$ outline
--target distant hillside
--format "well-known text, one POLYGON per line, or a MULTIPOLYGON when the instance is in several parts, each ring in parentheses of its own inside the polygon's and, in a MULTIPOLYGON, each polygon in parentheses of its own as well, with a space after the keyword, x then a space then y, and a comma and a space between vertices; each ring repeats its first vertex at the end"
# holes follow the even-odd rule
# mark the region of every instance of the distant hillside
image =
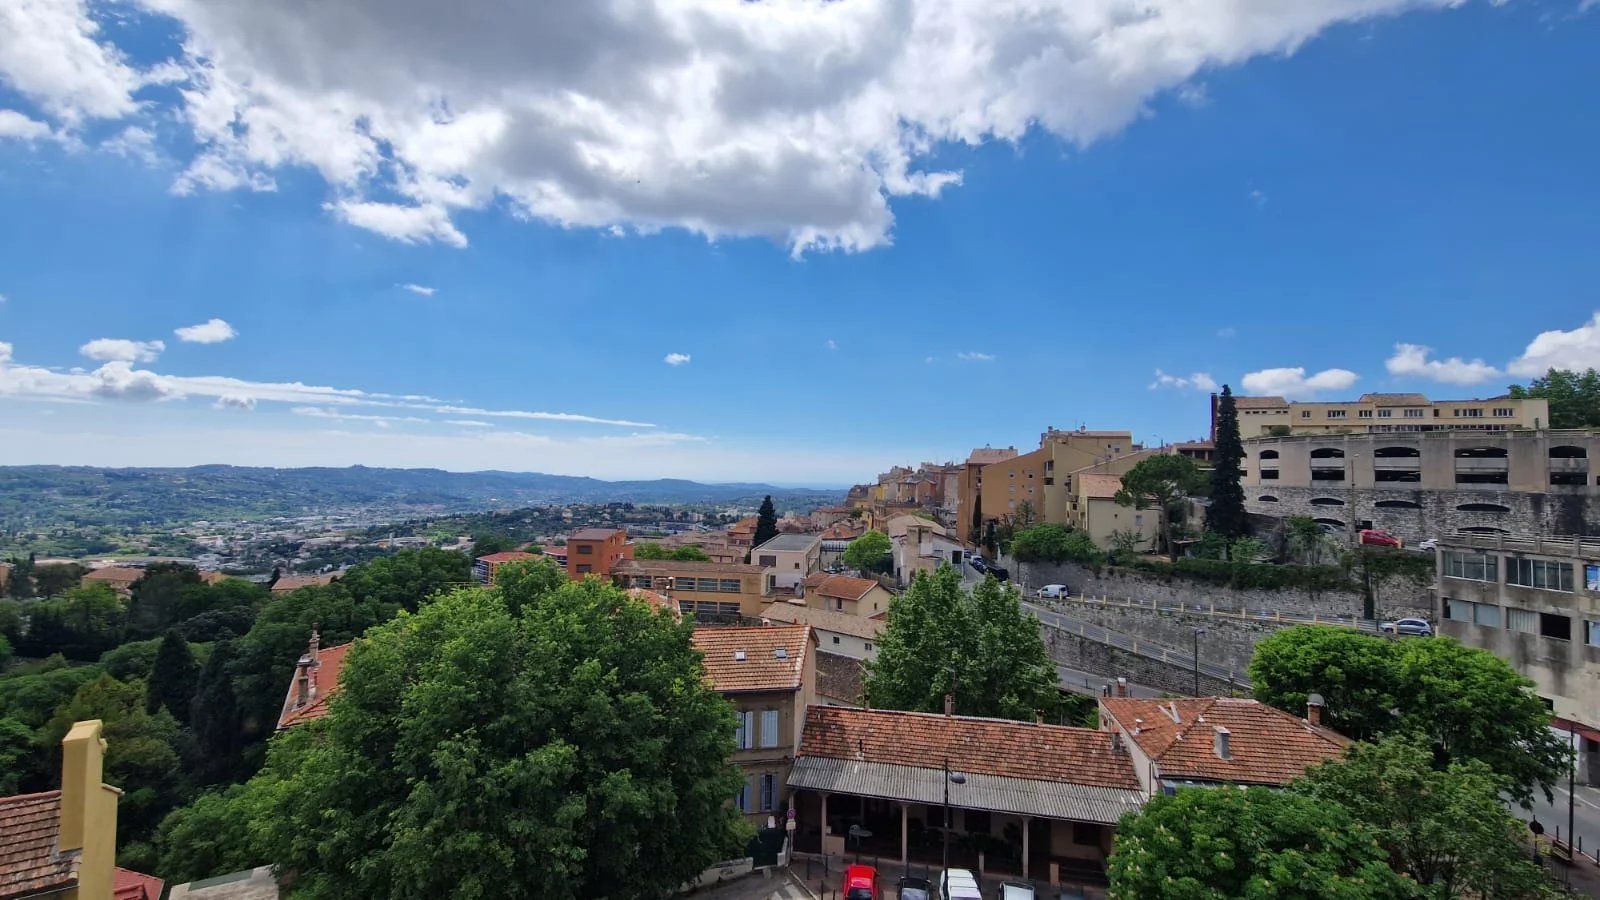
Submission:
POLYGON ((223 466, 111 469, 87 467, 20 466, 0 468, 0 526, 68 524, 148 525, 199 520, 292 516, 361 509, 392 513, 463 512, 496 508, 589 502, 753 504, 770 493, 781 508, 814 506, 838 501, 841 492, 782 488, 758 484, 706 484, 676 479, 611 482, 585 477, 491 471, 459 474, 435 469, 329 468, 278 469, 223 466))

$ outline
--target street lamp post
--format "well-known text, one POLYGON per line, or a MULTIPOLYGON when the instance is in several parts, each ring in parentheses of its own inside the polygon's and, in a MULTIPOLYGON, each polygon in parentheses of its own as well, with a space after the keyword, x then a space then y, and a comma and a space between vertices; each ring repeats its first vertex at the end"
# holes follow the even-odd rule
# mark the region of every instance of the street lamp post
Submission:
POLYGON ((1200 696, 1200 686, 1198 661, 1198 642, 1201 635, 1206 633, 1206 628, 1195 628, 1193 635, 1193 653, 1192 657, 1193 669, 1193 682, 1194 686, 1193 695, 1197 697, 1200 696))
MULTIPOLYGON (((948 757, 944 757, 944 781, 943 844, 941 881, 944 877, 944 872, 948 872, 948 859, 951 825, 951 815, 949 791, 950 784, 963 784, 967 781, 963 773, 951 772, 948 757)), ((948 886, 941 884, 941 893, 948 886)))

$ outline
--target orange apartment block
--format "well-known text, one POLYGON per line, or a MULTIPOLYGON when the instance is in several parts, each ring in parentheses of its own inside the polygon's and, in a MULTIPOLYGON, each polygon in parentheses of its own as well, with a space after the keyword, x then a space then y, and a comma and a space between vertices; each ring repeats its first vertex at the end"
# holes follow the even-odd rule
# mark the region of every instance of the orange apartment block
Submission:
POLYGON ((615 566, 623 560, 632 559, 633 551, 627 540, 626 532, 620 529, 584 528, 568 536, 566 546, 568 576, 575 581, 592 574, 609 579, 615 566))

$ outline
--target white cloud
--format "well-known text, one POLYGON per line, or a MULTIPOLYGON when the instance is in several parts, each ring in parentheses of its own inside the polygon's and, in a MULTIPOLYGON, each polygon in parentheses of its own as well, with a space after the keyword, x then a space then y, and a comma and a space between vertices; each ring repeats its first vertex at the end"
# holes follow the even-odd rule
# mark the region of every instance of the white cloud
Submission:
POLYGON ((667 365, 677 367, 691 362, 691 355, 674 352, 666 355, 663 360, 667 365))
POLYGON ((829 338, 825 343, 826 349, 833 351, 838 349, 838 346, 835 340, 829 338))
POLYGON ((255 397, 244 394, 225 394, 218 397, 213 405, 216 409, 229 409, 250 411, 256 408, 257 402, 255 397))
POLYGON ((1079 146, 1115 133, 1145 113, 1150 99, 1174 90, 1182 102, 1198 103, 1200 72, 1294 50, 1332 24, 1457 4, 1461 0, 1300 0, 1290 3, 1241 3, 1236 0, 956 0, 734 3, 718 0, 547 3, 477 0, 464 16, 441 4, 384 0, 135 0, 136 5, 171 18, 183 30, 183 57, 138 72, 99 32, 82 0, 10 0, 0 5, 0 77, 61 122, 130 117, 140 85, 182 78, 178 115, 200 148, 173 189, 271 189, 280 169, 314 169, 328 184, 341 219, 400 240, 466 245, 451 216, 462 210, 495 207, 562 226, 639 233, 679 227, 709 237, 761 235, 792 248, 863 250, 889 243, 897 198, 937 195, 962 177, 933 163, 941 144, 1017 140, 1037 127, 1079 146))
POLYGON ((1227 326, 1217 330, 1217 337, 1225 339, 1230 339, 1236 336, 1237 330, 1232 326, 1227 326))
POLYGON ((1218 384, 1209 373, 1197 372, 1186 377, 1170 375, 1160 369, 1156 369, 1154 379, 1149 386, 1150 391, 1168 387, 1181 390, 1190 389, 1205 392, 1217 391, 1218 384))
POLYGON ((499 410, 449 405, 437 405, 435 406, 419 407, 441 414, 565 422, 581 424, 594 424, 626 427, 655 428, 654 424, 618 419, 602 418, 579 414, 513 410, 499 410))
POLYGON ((1591 368, 1600 368, 1600 312, 1596 312, 1588 322, 1569 331, 1551 330, 1540 333, 1528 345, 1522 354, 1507 364, 1507 371, 1512 375, 1528 377, 1542 376, 1551 368, 1581 371, 1591 368))
POLYGON ((1304 367, 1272 368, 1248 373, 1242 377, 1242 385, 1249 394, 1282 396, 1290 398, 1308 397, 1320 392, 1347 390, 1355 384, 1359 377, 1356 373, 1345 369, 1333 368, 1318 372, 1308 377, 1304 367))
POLYGON ((322 407, 295 407, 290 410, 294 415, 331 420, 373 423, 376 427, 388 428, 394 423, 430 424, 431 420, 421 417, 350 413, 322 407))
POLYGON ((100 149, 118 155, 149 165, 155 164, 159 158, 155 145, 155 134, 147 128, 136 126, 129 126, 114 137, 100 144, 100 149))
POLYGON ((49 125, 10 109, 0 109, 0 139, 12 138, 24 140, 31 140, 49 137, 52 133, 49 125))
POLYGON ((1252 188, 1249 192, 1249 196, 1252 201, 1258 207, 1264 207, 1268 201, 1267 195, 1261 190, 1252 188))
POLYGON ((113 339, 103 338, 91 341, 81 346, 78 351, 84 356, 97 361, 154 362, 165 349, 165 343, 159 340, 142 342, 122 339, 113 339))
POLYGON ((966 351, 955 354, 959 360, 973 362, 990 362, 996 359, 995 355, 987 353, 972 351, 966 351))
POLYGON ((4 294, 0 294, 0 305, 4 305, 8 302, 8 298, 4 294))
POLYGON ((474 420, 448 419, 443 421, 447 424, 461 427, 474 428, 492 428, 496 427, 491 423, 482 421, 474 420))
POLYGON ((436 288, 413 283, 406 283, 398 286, 403 290, 407 291, 420 296, 431 297, 436 293, 436 288))
POLYGON ((211 318, 207 322, 191 326, 181 327, 174 332, 182 341, 191 343, 210 344, 225 342, 237 336, 237 331, 227 322, 219 318, 211 318))
POLYGON ((0 367, 9 363, 13 357, 14 350, 13 345, 7 342, 0 342, 0 367))
POLYGON ((1480 359, 1466 360, 1456 356, 1443 360, 1430 359, 1431 348, 1417 344, 1397 343, 1392 356, 1386 360, 1385 367, 1390 374, 1401 377, 1417 377, 1444 383, 1463 385, 1477 384, 1499 376, 1499 370, 1480 359))

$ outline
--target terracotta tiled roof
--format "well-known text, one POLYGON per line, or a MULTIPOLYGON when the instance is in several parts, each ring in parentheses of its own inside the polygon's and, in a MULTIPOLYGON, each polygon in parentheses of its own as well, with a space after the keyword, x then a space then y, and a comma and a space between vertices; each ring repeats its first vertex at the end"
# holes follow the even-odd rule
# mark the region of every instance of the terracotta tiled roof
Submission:
POLYGON ((1122 486, 1122 479, 1120 475, 1097 474, 1085 474, 1076 476, 1078 480, 1082 494, 1088 498, 1103 499, 1112 499, 1122 486))
POLYGON ((862 661, 850 657, 818 651, 815 655, 816 677, 816 688, 819 696, 850 704, 860 704, 863 691, 865 671, 862 661))
POLYGON ((849 635, 868 640, 876 640, 886 626, 886 622, 860 616, 829 610, 814 609, 801 604, 786 602, 774 602, 763 610, 762 617, 778 622, 810 625, 817 630, 849 635))
POLYGON ((317 655, 317 664, 312 670, 313 697, 306 705, 297 709, 293 705, 296 699, 297 687, 293 679, 298 677, 298 668, 292 677, 278 726, 282 729, 326 716, 328 711, 328 700, 337 692, 345 658, 353 642, 320 649, 317 655))
POLYGON ((478 557, 478 561, 486 562, 492 564, 506 563, 519 561, 541 559, 541 555, 520 551, 504 551, 478 557))
POLYGON ((125 585, 130 585, 142 578, 145 573, 143 569, 131 567, 115 566, 107 566, 89 571, 82 576, 83 581, 100 581, 125 585))
POLYGON ((1235 398, 1236 409, 1265 409, 1288 408, 1288 403, 1285 398, 1278 396, 1240 396, 1235 398))
POLYGON ((744 533, 746 532, 753 533, 757 527, 758 521, 758 517, 749 517, 740 520, 733 525, 729 527, 728 531, 744 533))
POLYGON ((337 576, 335 572, 317 575, 297 575, 287 574, 281 575, 271 588, 272 593, 283 593, 306 587, 323 586, 330 584, 337 576))
POLYGON ((164 886, 163 880, 127 869, 115 867, 113 900, 160 900, 164 886))
POLYGON ((930 769, 941 769, 947 758, 952 769, 970 773, 1135 790, 1139 785, 1127 753, 1114 751, 1108 734, 1096 730, 972 717, 948 717, 935 714, 812 706, 808 711, 799 756, 846 759, 930 769))
POLYGON ((859 600, 880 584, 876 581, 843 575, 830 575, 817 584, 813 591, 823 596, 851 600, 859 600))
POLYGON ((821 533, 820 537, 824 540, 851 540, 864 531, 864 526, 849 524, 854 520, 848 520, 833 524, 821 533))
POLYGON ((681 621, 683 615, 678 605, 665 596, 655 591, 641 588, 633 588, 628 590, 628 594, 636 599, 642 600, 654 608, 667 611, 676 619, 681 621))
POLYGON ((620 529, 608 528, 589 527, 580 530, 568 536, 568 541, 603 541, 611 539, 619 533, 620 529))
POLYGON ((1252 699, 1206 697, 1166 700, 1135 698, 1102 698, 1102 709, 1114 719, 1127 736, 1159 765, 1163 777, 1251 784, 1282 785, 1301 777, 1310 766, 1339 756, 1350 741, 1336 733, 1252 699), (1229 730, 1229 759, 1223 760, 1215 754, 1215 726, 1229 730), (1175 703, 1178 721, 1168 714, 1175 703))
POLYGON ((1016 457, 1019 453, 1013 448, 982 448, 973 450, 966 463, 970 465, 986 465, 1011 459, 1016 457))
POLYGON ((704 668, 713 687, 721 693, 798 690, 801 686, 804 668, 812 648, 810 627, 802 625, 743 627, 701 627, 694 630, 693 645, 704 655, 704 668))
POLYGON ((80 862, 79 854, 63 856, 57 852, 60 822, 60 790, 0 798, 0 897, 21 897, 44 891, 69 887, 76 884, 80 862))

